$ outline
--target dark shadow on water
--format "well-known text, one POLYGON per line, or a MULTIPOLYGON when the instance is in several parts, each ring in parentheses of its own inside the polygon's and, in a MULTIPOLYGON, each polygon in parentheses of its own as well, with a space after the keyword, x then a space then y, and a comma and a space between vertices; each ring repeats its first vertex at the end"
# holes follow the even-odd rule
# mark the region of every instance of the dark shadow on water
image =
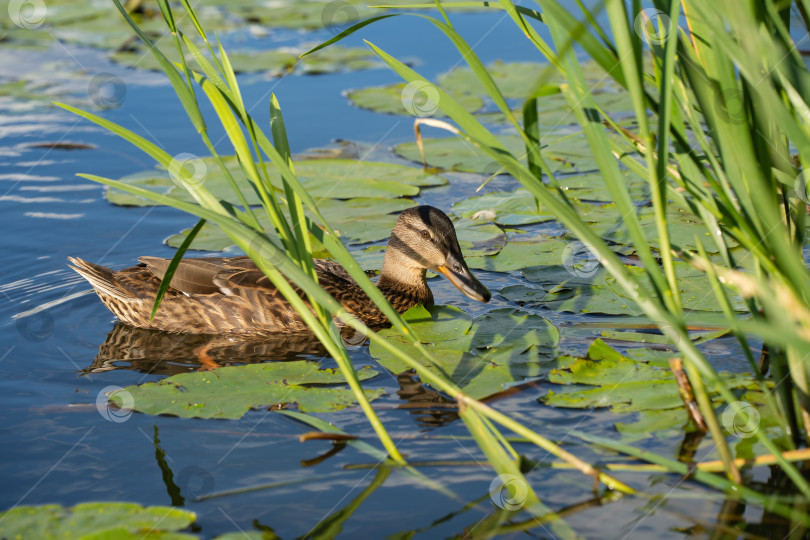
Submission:
POLYGON ((457 411, 457 402, 441 393, 423 385, 414 370, 409 370, 396 376, 400 388, 397 393, 404 402, 398 407, 402 409, 408 409, 411 414, 415 416, 415 421, 423 428, 436 428, 451 423, 459 418, 457 411))

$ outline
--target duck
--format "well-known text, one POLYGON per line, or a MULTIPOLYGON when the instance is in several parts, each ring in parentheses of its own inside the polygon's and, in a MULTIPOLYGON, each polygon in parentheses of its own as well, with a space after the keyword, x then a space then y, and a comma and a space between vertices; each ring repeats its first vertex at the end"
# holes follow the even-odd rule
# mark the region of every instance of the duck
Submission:
MULTIPOLYGON (((310 332, 304 321, 267 277, 248 256, 183 258, 179 264, 154 318, 149 320, 157 292, 171 260, 143 255, 137 265, 117 271, 74 257, 69 257, 70 267, 88 281, 107 308, 121 321, 135 327, 177 333, 241 336, 264 336, 310 332)), ((422 204, 403 211, 396 221, 385 252, 382 268, 376 285, 399 314, 417 305, 431 306, 435 299, 425 278, 428 270, 441 274, 470 299, 487 303, 492 294, 470 271, 464 259, 452 221, 442 210, 422 204)), ((391 324, 387 318, 341 265, 331 260, 313 259, 319 284, 351 314, 371 328, 380 328, 391 324)), ((296 286, 296 292, 306 301, 306 294, 296 286)))

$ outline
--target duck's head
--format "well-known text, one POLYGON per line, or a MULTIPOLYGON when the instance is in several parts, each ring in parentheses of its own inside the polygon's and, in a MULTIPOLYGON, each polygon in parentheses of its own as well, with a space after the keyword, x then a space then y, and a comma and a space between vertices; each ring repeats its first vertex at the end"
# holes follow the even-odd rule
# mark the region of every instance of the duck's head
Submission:
POLYGON ((382 270, 382 277, 410 285, 424 284, 425 271, 429 270, 443 274, 462 292, 472 299, 483 302, 488 302, 491 296, 490 292, 470 271, 463 257, 452 222, 442 210, 426 205, 408 209, 401 214, 391 235, 382 270))

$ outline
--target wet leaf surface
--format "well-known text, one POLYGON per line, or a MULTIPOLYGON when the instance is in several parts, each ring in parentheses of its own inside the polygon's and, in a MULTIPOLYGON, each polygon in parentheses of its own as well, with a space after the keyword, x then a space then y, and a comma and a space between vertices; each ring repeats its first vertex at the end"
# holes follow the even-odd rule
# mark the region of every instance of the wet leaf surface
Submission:
MULTIPOLYGON (((666 359, 670 354, 654 351, 652 355, 636 355, 632 358, 617 351, 598 338, 591 344, 585 357, 577 358, 567 356, 556 358, 558 367, 549 372, 548 381, 561 386, 561 390, 552 390, 539 399, 543 404, 556 407, 584 409, 609 407, 615 414, 642 413, 637 421, 617 424, 617 428, 628 441, 646 437, 653 432, 680 429, 689 421, 677 384, 666 359)), ((727 387, 734 390, 752 390, 758 387, 756 380, 747 374, 730 374, 721 372, 720 375, 727 387)), ((633 349, 633 351, 649 351, 646 349, 633 349)))
POLYGON ((543 213, 533 195, 524 187, 511 192, 501 191, 493 191, 480 196, 474 196, 458 202, 453 205, 452 212, 456 215, 472 219, 489 220, 504 226, 516 226, 542 222, 554 219, 552 215, 543 213))
MULTIPOLYGON (((413 97, 413 102, 403 98, 403 93, 406 89, 406 84, 402 83, 388 85, 351 90, 347 92, 347 96, 354 106, 380 113, 404 115, 409 116, 418 116, 420 112, 425 113, 433 112, 432 117, 441 114, 441 109, 437 109, 438 103, 435 99, 433 94, 427 91, 417 92, 413 97), (408 105, 408 109, 403 103, 403 99, 408 105)), ((469 112, 475 112, 483 107, 483 100, 478 96, 465 92, 450 92, 450 96, 469 112)))
POLYGON ((0 513, 0 520, 3 524, 3 538, 125 538, 192 539, 197 537, 193 535, 178 533, 196 520, 195 513, 177 508, 162 506, 151 506, 145 507, 134 503, 106 502, 104 503, 86 503, 67 508, 55 504, 38 506, 19 506, 9 511, 0 513))
MULTIPOLYGON (((331 388, 311 385, 343 384, 346 380, 337 369, 320 369, 320 364, 306 361, 281 362, 224 367, 209 371, 179 374, 154 382, 127 387, 108 396, 111 403, 126 406, 128 402, 132 404, 131 409, 148 414, 166 414, 187 418, 206 418, 239 419, 250 409, 264 408, 275 405, 296 403, 300 410, 307 412, 323 412, 341 409, 356 404, 352 391, 345 388, 331 388)), ((357 371, 359 380, 368 380, 379 373, 367 366, 357 371)), ((366 390, 367 397, 372 400, 380 396, 383 390, 366 390)))
MULTIPOLYGON (((359 161, 343 159, 313 159, 296 161, 295 168, 299 179, 315 199, 344 199, 383 197, 394 198, 418 195, 421 187, 444 186, 448 182, 443 176, 428 174, 417 168, 389 163, 359 161)), ((239 203, 226 177, 214 159, 206 157, 198 158, 189 155, 183 170, 188 170, 194 181, 204 185, 214 196, 235 204, 239 203)), ((119 181, 175 197, 189 202, 193 200, 187 190, 173 180, 169 172, 162 168, 122 177, 119 181)), ((114 189, 106 191, 107 200, 115 204, 129 206, 150 206, 151 201, 114 189)), ((235 178, 245 176, 235 156, 227 156, 223 158, 227 168, 235 178)), ((282 188, 281 175, 268 164, 268 170, 272 185, 282 188)), ((256 205, 260 202, 258 195, 250 189, 242 189, 249 204, 256 205)))
MULTIPOLYGON (((297 68, 302 73, 318 74, 350 71, 382 67, 373 52, 363 48, 350 48, 337 46, 324 49, 300 60, 298 58, 306 49, 240 50, 232 50, 227 54, 235 73, 268 73, 273 76, 281 76, 297 68)), ((113 61, 133 68, 155 71, 162 71, 161 65, 146 47, 138 46, 134 48, 116 52, 110 57, 113 61)), ((165 40, 160 49, 172 63, 180 60, 174 43, 169 40, 165 40)), ((186 60, 191 68, 196 66, 192 54, 188 54, 186 60)))

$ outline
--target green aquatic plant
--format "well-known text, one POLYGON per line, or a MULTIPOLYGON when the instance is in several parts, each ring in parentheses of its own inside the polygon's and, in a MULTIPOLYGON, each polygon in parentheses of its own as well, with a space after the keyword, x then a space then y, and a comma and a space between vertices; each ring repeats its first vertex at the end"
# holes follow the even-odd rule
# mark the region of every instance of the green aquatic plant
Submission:
MULTIPOLYGON (((607 0, 603 5, 612 38, 598 26, 593 14, 580 3, 581 12, 573 13, 555 0, 538 0, 540 12, 502 0, 498 2, 436 2, 443 20, 420 13, 408 14, 428 22, 448 38, 469 67, 465 75, 475 80, 517 135, 497 136, 449 92, 372 43, 368 44, 403 80, 429 88, 437 109, 455 123, 429 118, 416 120, 418 139, 407 151, 436 166, 454 164, 443 151, 438 153, 445 164, 430 156, 436 148, 473 147, 465 166, 490 174, 491 163, 520 181, 546 213, 551 213, 593 253, 624 295, 658 325, 670 344, 679 348, 701 412, 730 481, 738 484, 743 480, 729 450, 726 433, 734 428, 720 419, 708 395, 715 392, 735 414, 736 395, 690 338, 688 328, 694 324, 727 325, 739 341, 750 368, 755 372, 769 414, 778 420, 779 445, 762 429, 753 430, 753 438, 770 453, 803 496, 810 497, 810 483, 781 453, 807 444, 810 433, 810 361, 810 277, 803 257, 808 201, 807 177, 803 168, 810 158, 810 107, 807 99, 810 73, 791 36, 791 24, 797 24, 804 35, 808 29, 808 2, 662 0, 647 3, 607 0), (563 96, 581 129, 611 197, 612 206, 639 261, 636 267, 626 266, 598 229, 583 219, 581 208, 562 187, 537 116, 548 96, 563 96), (503 11, 549 64, 536 77, 518 112, 513 111, 506 91, 468 43, 455 30, 447 12, 475 5, 503 11), (634 121, 630 128, 597 98, 584 73, 579 50, 602 68, 602 78, 618 86, 631 101, 634 121), (724 316, 722 320, 696 314, 682 291, 679 269, 687 263, 697 270, 724 316), (672 206, 699 218, 691 236, 676 235, 672 222, 672 206), (626 181, 628 170, 647 182, 650 196, 640 202, 626 181), (769 368, 759 365, 750 350, 751 335, 764 339, 769 368), (458 140, 422 141, 420 133, 428 125, 454 134, 458 140), (764 377, 769 370, 777 384, 769 387, 764 377), (541 36, 538 25, 551 35, 551 42, 541 36), (801 19, 790 16, 793 5, 801 19)), ((309 52, 329 46, 365 26, 394 16, 387 14, 359 23, 309 52)), ((425 9, 425 4, 398 5, 400 9, 425 9)))

